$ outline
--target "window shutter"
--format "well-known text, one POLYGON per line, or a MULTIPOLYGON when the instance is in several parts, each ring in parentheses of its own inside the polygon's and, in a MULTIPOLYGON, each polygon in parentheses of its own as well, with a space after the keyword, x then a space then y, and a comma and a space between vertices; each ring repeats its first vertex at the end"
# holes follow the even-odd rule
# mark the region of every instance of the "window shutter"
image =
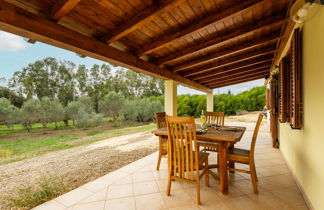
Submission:
POLYGON ((291 109, 290 110, 290 120, 291 118, 290 124, 292 128, 296 129, 300 129, 301 127, 301 73, 301 37, 299 29, 295 29, 294 32, 292 39, 291 46, 291 54, 290 58, 291 58, 290 62, 291 66, 291 85, 290 83, 291 88, 291 92, 290 97, 291 95, 290 105, 291 109))
POLYGON ((290 77, 291 71, 290 64, 289 59, 290 61, 290 53, 288 53, 288 55, 282 59, 280 63, 279 76, 279 120, 282 122, 290 122, 290 90, 291 84, 290 86, 291 80, 291 75, 290 77))

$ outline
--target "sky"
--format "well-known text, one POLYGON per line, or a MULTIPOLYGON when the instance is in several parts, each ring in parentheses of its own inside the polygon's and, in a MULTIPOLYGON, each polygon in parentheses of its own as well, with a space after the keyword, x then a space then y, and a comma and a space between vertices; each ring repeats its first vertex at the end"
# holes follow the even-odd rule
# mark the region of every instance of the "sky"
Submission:
MULTIPOLYGON (((64 60, 71 61, 78 65, 82 64, 88 67, 90 67, 95 64, 102 65, 100 64, 107 63, 102 61, 88 57, 84 58, 79 57, 73 52, 69 51, 49 45, 39 42, 34 43, 36 44, 30 44, 21 37, 5 32, 0 30, 0 78, 6 78, 7 82, 11 78, 14 72, 19 71, 30 63, 40 60, 47 57, 54 57, 58 60, 64 60)), ((214 94, 227 93, 229 89, 233 94, 237 94, 244 91, 248 90, 254 87, 264 85, 264 79, 253 81, 225 87, 216 89, 214 89, 214 94)), ((185 94, 204 94, 204 93, 187 87, 179 86, 178 89, 178 95, 185 94)), ((0 81, 0 85, 6 86, 6 82, 0 81)))

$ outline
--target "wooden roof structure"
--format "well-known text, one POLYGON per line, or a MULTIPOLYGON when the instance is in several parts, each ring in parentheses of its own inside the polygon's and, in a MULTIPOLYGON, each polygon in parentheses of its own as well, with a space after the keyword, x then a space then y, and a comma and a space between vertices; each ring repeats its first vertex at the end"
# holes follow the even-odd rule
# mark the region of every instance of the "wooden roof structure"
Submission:
POLYGON ((0 29, 6 31, 29 38, 31 43, 39 41, 70 50, 82 55, 92 57, 157 77, 176 80, 181 84, 209 93, 211 89, 267 77, 272 66, 278 62, 278 55, 283 49, 283 42, 287 39, 285 31, 292 30, 292 24, 286 16, 293 0, 160 0, 0 0, 0 29))

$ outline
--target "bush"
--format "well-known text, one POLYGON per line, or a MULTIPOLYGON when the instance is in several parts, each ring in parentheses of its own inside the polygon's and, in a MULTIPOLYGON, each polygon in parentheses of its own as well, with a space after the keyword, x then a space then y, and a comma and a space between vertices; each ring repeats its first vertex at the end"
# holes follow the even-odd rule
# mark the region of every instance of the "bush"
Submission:
POLYGON ((154 117, 154 112, 159 112, 163 110, 163 108, 162 104, 158 101, 151 101, 147 99, 139 99, 137 100, 131 101, 127 101, 123 107, 122 112, 125 119, 126 120, 131 121, 146 122, 153 121, 154 117))
POLYGON ((79 128, 84 128, 97 126, 101 124, 103 119, 103 116, 101 114, 97 114, 93 112, 91 113, 86 113, 84 109, 80 109, 78 113, 77 122, 76 126, 79 128))
POLYGON ((16 111, 16 108, 12 105, 8 99, 4 98, 0 98, 0 122, 4 122, 7 126, 9 123, 10 119, 15 111, 16 111))
POLYGON ((63 105, 57 100, 52 100, 46 97, 43 97, 40 102, 41 106, 41 110, 40 121, 45 128, 47 126, 45 125, 51 122, 55 122, 55 126, 57 129, 57 127, 56 123, 64 120, 65 115, 65 111, 63 105))
POLYGON ((105 96, 102 100, 99 101, 99 111, 106 117, 113 117, 115 121, 119 116, 125 100, 123 96, 119 93, 114 92, 110 92, 109 94, 105 96))

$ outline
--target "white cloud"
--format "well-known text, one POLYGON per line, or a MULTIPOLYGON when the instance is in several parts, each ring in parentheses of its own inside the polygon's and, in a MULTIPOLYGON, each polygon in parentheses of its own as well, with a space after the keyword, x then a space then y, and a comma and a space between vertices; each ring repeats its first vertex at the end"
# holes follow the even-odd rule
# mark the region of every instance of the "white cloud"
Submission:
POLYGON ((9 51, 14 52, 22 50, 27 46, 26 42, 23 39, 23 38, 13 34, 2 31, 0 31, 0 51, 9 51))

